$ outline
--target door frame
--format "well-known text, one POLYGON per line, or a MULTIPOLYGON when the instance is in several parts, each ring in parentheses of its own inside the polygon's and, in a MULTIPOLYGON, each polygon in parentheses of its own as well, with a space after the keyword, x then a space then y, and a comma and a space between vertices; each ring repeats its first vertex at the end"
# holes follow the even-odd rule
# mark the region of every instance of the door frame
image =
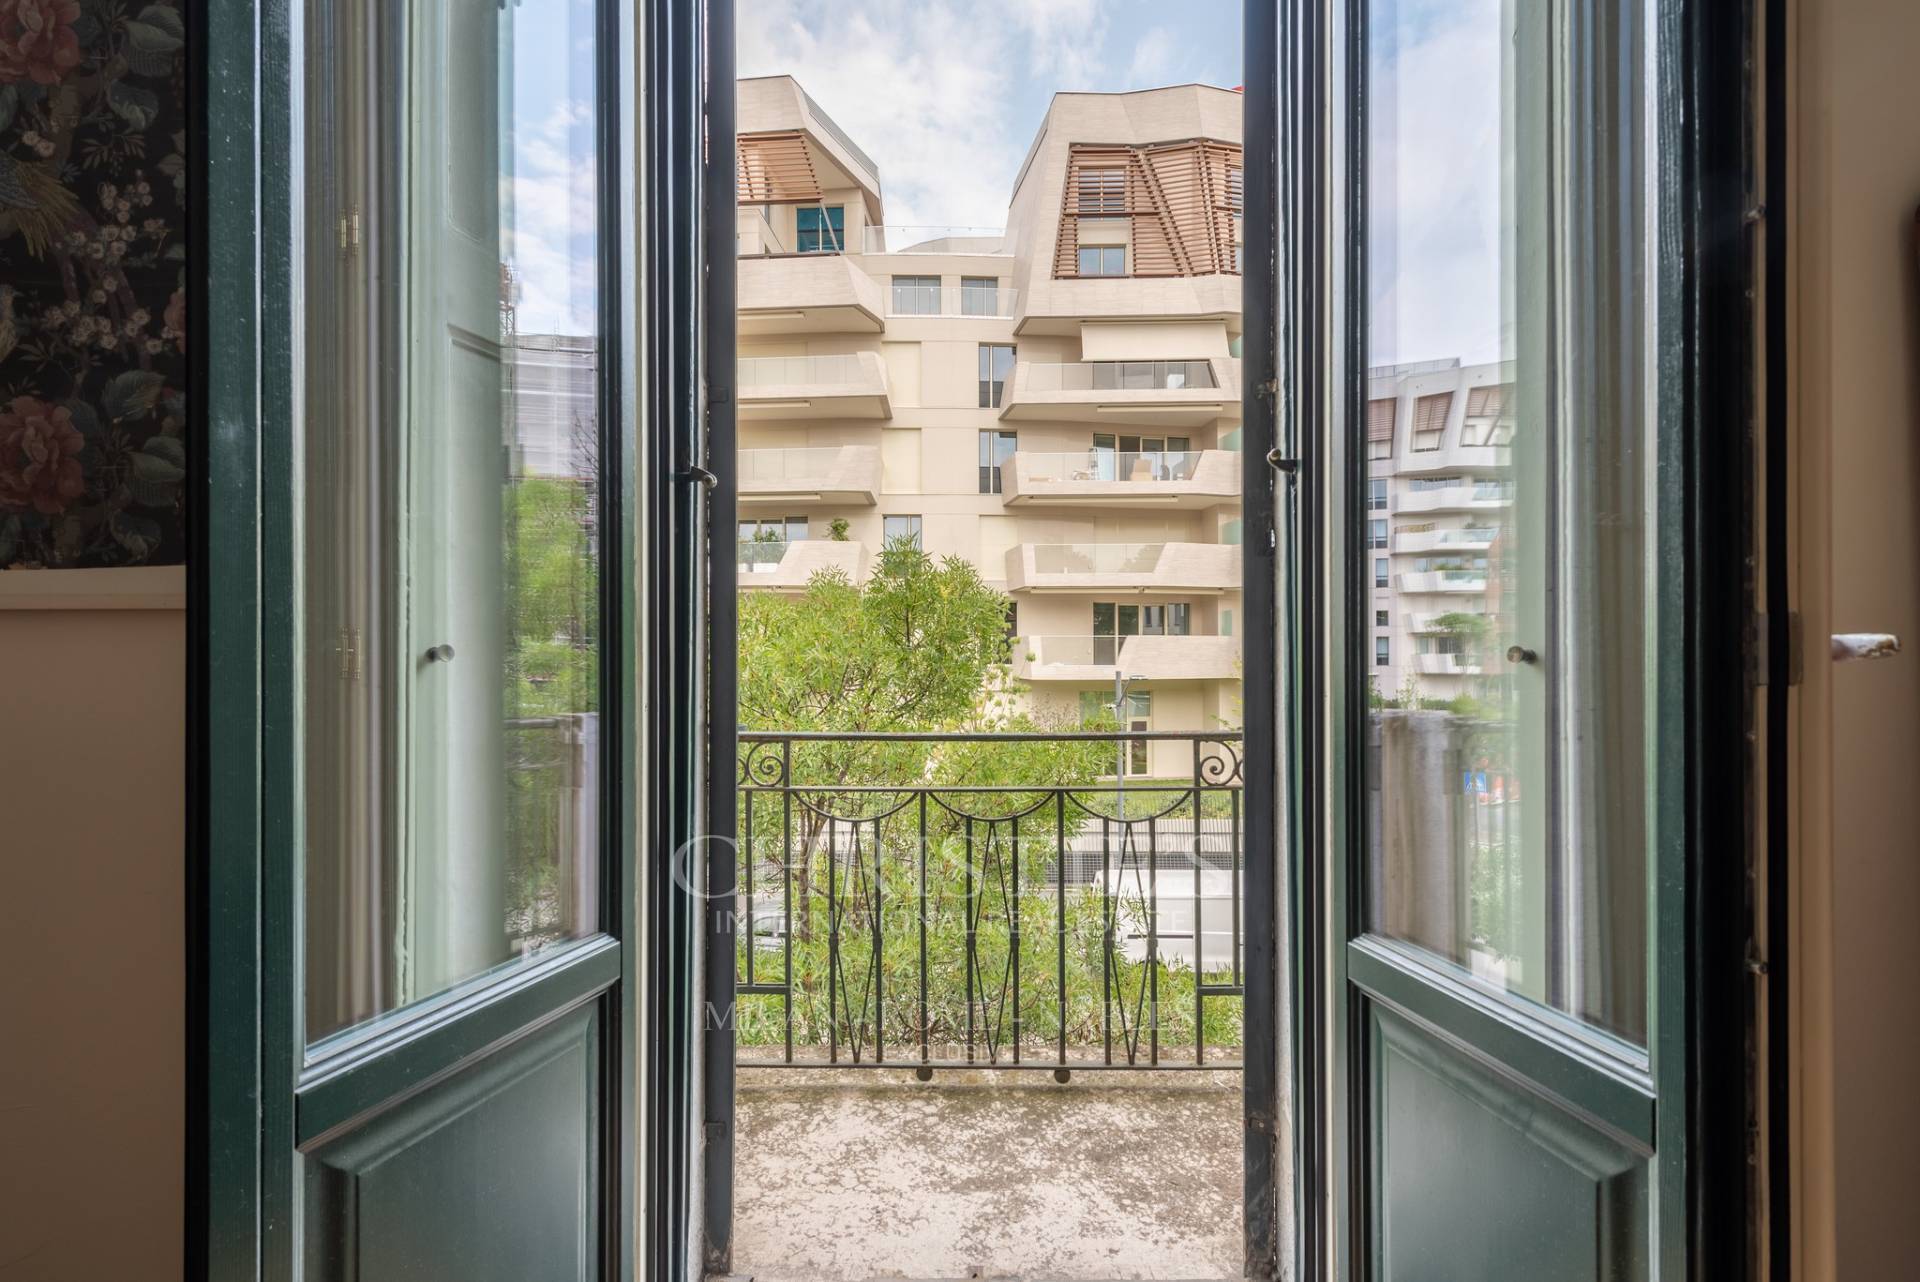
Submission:
MULTIPOLYGON (((1655 540, 1658 677, 1651 709, 1660 730, 1651 769, 1656 808, 1651 867, 1649 1073, 1664 1106, 1648 1121, 1655 1144, 1650 1272, 1659 1278, 1707 1277, 1755 1256, 1757 1196, 1748 1177, 1747 1111, 1758 1105, 1748 1042, 1756 990, 1767 967, 1748 965, 1756 933, 1749 880, 1757 763, 1751 752, 1754 591, 1748 559, 1760 518, 1753 483, 1758 421, 1753 399, 1756 360, 1780 358, 1776 343, 1757 341, 1754 143, 1762 134, 1756 83, 1747 68, 1763 0, 1721 7, 1702 0, 1640 0, 1647 15, 1648 128, 1659 191, 1649 312, 1663 343, 1650 355, 1659 391, 1655 540)), ((1303 190, 1282 208, 1302 270, 1285 275, 1282 380, 1302 421, 1298 536, 1300 579, 1291 598, 1304 646, 1297 666, 1296 741, 1301 747, 1293 998, 1299 1079, 1294 1149, 1299 1277, 1366 1277, 1368 1161, 1353 1145, 1363 1132, 1365 1065, 1346 1051, 1359 1014, 1346 949, 1360 903, 1360 791, 1364 746, 1346 727, 1365 706, 1365 659, 1353 624, 1365 604, 1358 506, 1365 503, 1365 452, 1345 448, 1365 422, 1364 285, 1357 218, 1364 209, 1364 0, 1289 0, 1280 18, 1289 39, 1281 148, 1303 190)), ((1786 1207, 1775 1200, 1772 1230, 1778 1241, 1786 1207)), ((1785 91, 1776 80, 1763 89, 1768 105, 1785 91)))
POLYGON ((644 193, 681 191, 698 167, 698 136, 685 109, 699 78, 697 6, 685 0, 601 1, 600 103, 607 136, 597 172, 601 225, 610 232, 600 281, 605 350, 597 388, 611 420, 603 436, 604 542, 602 688, 619 731, 602 737, 601 935, 495 979, 460 986, 379 1033, 383 1064, 356 1077, 350 1053, 306 1067, 294 996, 301 963, 294 723, 293 451, 301 372, 300 149, 304 7, 212 0, 189 14, 188 331, 192 424, 188 482, 187 651, 185 1276, 225 1279, 294 1277, 302 1197, 293 1153, 378 1093, 383 1100, 483 1053, 559 1002, 602 1000, 604 1106, 598 1119, 602 1277, 686 1276, 693 1089, 692 896, 675 893, 672 857, 695 833, 701 709, 687 675, 698 659, 699 550, 686 509, 701 499, 673 480, 671 463, 694 424, 697 343, 688 318, 698 220, 676 201, 646 201, 644 193))
MULTIPOLYGON (((1286 1174, 1299 1157, 1284 1140, 1289 1118, 1301 1116, 1300 1085, 1287 1057, 1301 1009, 1296 991, 1283 990, 1281 965, 1299 925, 1288 918, 1300 902, 1290 850, 1301 849, 1296 822, 1299 779, 1297 763, 1283 751, 1282 721, 1299 713, 1297 657, 1283 640, 1281 602, 1289 596, 1284 548, 1292 519, 1281 515, 1282 476, 1270 457, 1281 439, 1298 441, 1297 416, 1276 393, 1284 272, 1292 268, 1281 238, 1281 200, 1299 198, 1281 166, 1280 4, 1243 0, 1243 357, 1242 528, 1266 536, 1242 539, 1243 743, 1247 850, 1275 852, 1271 861, 1249 860, 1244 877, 1247 908, 1243 1010, 1243 1243, 1248 1277, 1285 1277, 1282 1254, 1297 1213, 1301 1181, 1286 1174), (1285 688, 1294 711, 1283 713, 1279 695, 1285 688)), ((737 696, 735 299, 738 267, 729 236, 735 209, 735 17, 733 0, 694 0, 704 13, 706 166, 696 187, 707 225, 699 257, 707 288, 693 301, 703 345, 704 439, 688 438, 674 467, 707 487, 707 572, 711 593, 706 678, 710 788, 703 805, 707 834, 734 833, 737 696)), ((701 1212, 697 1234, 707 1273, 732 1273, 735 1068, 731 1013, 735 999, 733 847, 710 839, 702 863, 707 891, 701 952, 701 1212)))

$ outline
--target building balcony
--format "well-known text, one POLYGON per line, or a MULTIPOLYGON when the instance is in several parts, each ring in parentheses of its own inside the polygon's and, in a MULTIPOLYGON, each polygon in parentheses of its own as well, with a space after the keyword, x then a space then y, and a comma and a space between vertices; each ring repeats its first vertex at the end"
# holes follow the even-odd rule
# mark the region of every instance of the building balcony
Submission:
POLYGON ((1484 594, 1488 588, 1489 576, 1487 570, 1471 569, 1455 569, 1403 573, 1397 576, 1395 585, 1399 591, 1407 593, 1443 593, 1484 594))
POLYGON ((1402 449, 1395 457, 1395 470, 1404 475, 1423 475, 1464 472, 1468 473, 1503 472, 1511 465, 1511 447, 1506 445, 1464 445, 1453 443, 1438 449, 1402 449))
POLYGON ((1242 312, 1242 278, 1235 273, 1184 277, 1125 277, 1056 279, 1038 272, 1028 283, 1015 333, 1075 334, 1083 320, 1186 320, 1219 318, 1237 326, 1242 312))
POLYGON ((1113 591, 1220 593, 1239 590, 1242 581, 1239 545, 1170 542, 1164 543, 1112 543, 1020 544, 1007 551, 1006 580, 1009 591, 1044 592, 1113 591))
POLYGON ((1414 656, 1415 670, 1424 675, 1480 675, 1484 669, 1467 655, 1443 653, 1421 653, 1414 656))
POLYGON ((849 259, 836 253, 741 258, 737 264, 738 332, 745 337, 819 333, 881 333, 887 301, 881 285, 849 259))
POLYGON ((1483 552, 1491 548, 1500 531, 1493 527, 1471 527, 1457 529, 1408 532, 1396 532, 1393 538, 1392 550, 1396 553, 1409 554, 1456 552, 1483 552))
POLYGON ((1457 484, 1405 491, 1393 496, 1392 509, 1395 514, 1404 515, 1450 512, 1498 511, 1510 508, 1512 501, 1512 486, 1510 482, 1464 481, 1457 484))
POLYGON ((739 359, 737 383, 739 415, 743 421, 837 419, 889 419, 891 412, 885 366, 877 352, 867 351, 843 354, 788 357, 752 357, 739 359))
POLYGON ((941 752, 1007 749, 1057 736, 1026 734, 843 737, 743 731, 734 784, 743 834, 730 883, 745 937, 734 954, 737 1167, 733 1266, 744 1275, 827 1282, 883 1277, 1230 1278, 1243 1272, 1240 1071, 1246 940, 1262 919, 1247 903, 1249 868, 1272 853, 1248 851, 1238 732, 1073 733, 1103 761, 1150 750, 1156 779, 1036 778, 1017 796, 939 778, 929 763, 941 752), (1149 991, 1160 1004, 1141 1019, 1128 995, 1149 991), (875 790, 855 802, 835 790, 845 779, 875 790), (878 816, 821 827, 822 813, 878 816), (885 912, 856 906, 885 888, 885 912), (1045 963, 1021 966, 1022 941, 1045 963))
POLYGON ((1407 632, 1415 634, 1434 634, 1449 633, 1457 630, 1448 624, 1464 615, 1491 620, 1491 616, 1477 609, 1472 610, 1408 612, 1402 616, 1402 623, 1407 632))
POLYGON ((1241 455, 1229 450, 1126 452, 1088 450, 1056 453, 1019 451, 1003 471, 1004 498, 1007 506, 1117 506, 1203 508, 1238 501, 1241 493, 1241 455))
POLYGON ((865 546, 854 540, 808 540, 784 541, 743 541, 737 545, 737 581, 740 588, 792 592, 804 591, 814 575, 824 570, 840 570, 854 583, 862 582, 868 570, 869 556, 865 546))
POLYGON ((1215 636, 1148 635, 1110 636, 1035 636, 1022 638, 1013 648, 1012 672, 1016 678, 1036 682, 1111 683, 1117 669, 1131 677, 1160 681, 1232 679, 1237 676, 1240 652, 1238 638, 1215 636))
POLYGON ((1200 427, 1239 410, 1240 398, 1235 369, 1223 371, 1222 366, 1238 366, 1235 362, 1198 360, 1130 361, 1019 362, 1004 392, 1001 419, 1086 422, 1120 429, 1200 427))
POLYGON ((882 468, 879 448, 874 446, 833 446, 741 450, 738 457, 738 497, 742 506, 763 503, 874 506, 880 486, 882 468))

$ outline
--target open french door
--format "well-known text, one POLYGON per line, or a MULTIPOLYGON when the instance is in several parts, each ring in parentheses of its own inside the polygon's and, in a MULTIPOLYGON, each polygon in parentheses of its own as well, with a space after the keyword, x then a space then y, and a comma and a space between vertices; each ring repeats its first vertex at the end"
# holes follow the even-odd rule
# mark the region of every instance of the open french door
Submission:
MULTIPOLYGON (((599 0, 316 0, 295 7, 217 0, 195 32, 191 334, 198 422, 191 589, 189 1276, 220 1278, 633 1278, 643 1252, 663 1275, 686 1259, 669 1205, 639 1242, 640 1185, 685 1189, 689 1035, 647 1035, 687 1021, 688 968, 641 961, 642 912, 670 913, 669 852, 688 837, 697 729, 684 689, 695 551, 674 529, 665 462, 690 423, 674 390, 691 387, 691 336, 638 320, 679 311, 670 282, 641 295, 640 248, 671 261, 678 229, 648 218, 637 193, 696 163, 692 135, 670 155, 668 117, 639 112, 640 52, 671 11, 599 0), (637 1047, 644 1039, 665 1069, 640 1117, 637 1047), (639 997, 649 971, 667 1000, 639 997)), ((692 83, 684 49, 659 79, 692 83)))
POLYGON ((1292 389, 1294 535, 1303 644, 1295 671, 1305 781, 1299 811, 1300 1250, 1305 1277, 1444 1280, 1741 1276, 1748 1253, 1746 871, 1747 410, 1745 21, 1739 8, 1676 0, 1346 0, 1289 11, 1299 73, 1284 96, 1283 172, 1299 174, 1299 197, 1282 205, 1299 266, 1287 284, 1297 341, 1282 350, 1283 385, 1292 389))

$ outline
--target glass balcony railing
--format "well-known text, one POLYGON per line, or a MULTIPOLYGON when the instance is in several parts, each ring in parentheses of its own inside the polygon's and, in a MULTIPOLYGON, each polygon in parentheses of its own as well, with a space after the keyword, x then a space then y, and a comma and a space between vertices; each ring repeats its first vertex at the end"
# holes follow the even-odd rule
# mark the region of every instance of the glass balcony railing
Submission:
POLYGON ((1121 451, 1094 449, 1085 451, 1055 452, 1021 452, 1023 475, 1030 482, 1080 481, 1149 483, 1192 480, 1205 451, 1121 451))
POLYGON ((868 381, 869 377, 858 354, 836 354, 792 357, 749 357, 738 360, 738 386, 743 389, 772 386, 812 386, 861 383, 868 381))
POLYGON ((741 484, 774 483, 791 480, 811 480, 825 477, 831 474, 840 461, 845 447, 829 446, 755 449, 743 450, 738 453, 738 476, 741 484))
POLYGON ((741 540, 737 542, 736 560, 740 573, 768 573, 776 569, 784 557, 789 545, 787 540, 741 540))
POLYGON ((1033 546, 1034 568, 1039 574, 1134 573, 1153 573, 1166 546, 1162 543, 1129 544, 1125 543, 1041 544, 1033 546))
POLYGON ((1007 254, 1011 248, 1004 228, 925 225, 869 225, 864 229, 863 246, 867 254, 900 253, 927 254, 1007 254))
POLYGON ((1211 362, 1203 360, 1173 361, 1028 362, 1020 390, 1037 393, 1085 391, 1107 391, 1213 389, 1219 386, 1211 362))

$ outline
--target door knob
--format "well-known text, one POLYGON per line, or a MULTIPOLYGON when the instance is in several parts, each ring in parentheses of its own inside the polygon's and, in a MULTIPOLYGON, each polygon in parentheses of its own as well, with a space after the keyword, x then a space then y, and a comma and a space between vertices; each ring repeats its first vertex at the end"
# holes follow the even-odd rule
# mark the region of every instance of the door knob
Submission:
POLYGON ((451 662, 455 656, 454 648, 451 644, 444 643, 427 648, 425 654, 426 660, 430 662, 451 662))
POLYGON ((1896 635, 1884 633, 1845 633, 1831 635, 1831 656, 1834 662, 1887 658, 1899 653, 1901 649, 1901 642, 1896 635))

